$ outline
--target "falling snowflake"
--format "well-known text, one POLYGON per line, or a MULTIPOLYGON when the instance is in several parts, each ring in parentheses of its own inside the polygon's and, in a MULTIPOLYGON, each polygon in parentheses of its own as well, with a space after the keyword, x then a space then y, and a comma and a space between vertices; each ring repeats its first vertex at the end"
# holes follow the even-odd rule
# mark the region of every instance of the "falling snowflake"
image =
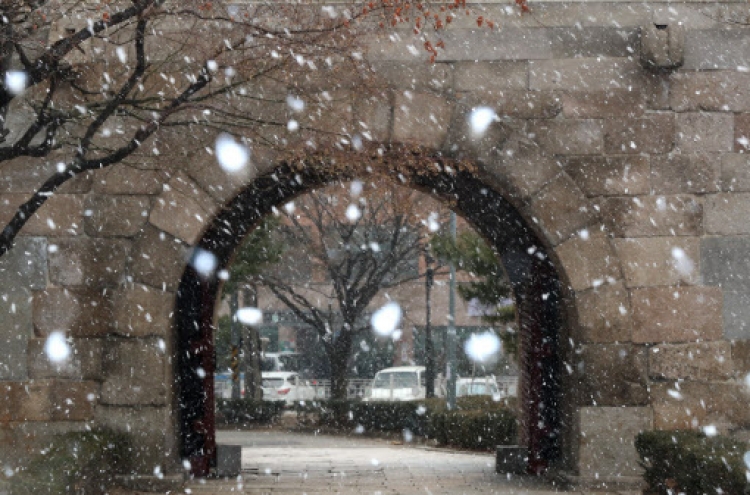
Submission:
POLYGON ((213 274, 218 265, 218 261, 215 255, 208 251, 198 248, 195 252, 191 263, 194 269, 202 276, 207 277, 213 274))
POLYGON ((494 110, 488 107, 479 107, 472 109, 472 110, 469 116, 469 123, 473 137, 477 138, 483 136, 493 122, 498 120, 498 116, 494 110))
POLYGON ((298 130, 299 128, 299 124, 296 120, 292 119, 290 120, 289 120, 287 124, 287 128, 290 132, 294 132, 298 130))
POLYGON ((19 94, 23 92, 26 88, 28 80, 28 77, 26 73, 22 71, 7 71, 5 79, 5 85, 8 90, 13 94, 19 94))
POLYGON ((236 313, 236 317, 239 322, 245 325, 255 326, 263 322, 263 313, 260 309, 253 307, 245 307, 239 309, 236 313))
POLYGON ((398 327, 400 323, 402 315, 401 307, 396 302, 389 302, 374 312, 371 318, 371 324, 373 329, 378 335, 386 337, 391 335, 398 327))
POLYGON ((501 351, 502 345, 498 336, 492 331, 485 332, 471 335, 464 345, 464 349, 468 357, 473 361, 479 363, 487 363, 496 361, 501 351))
POLYGON ((287 95, 286 102, 290 109, 298 113, 303 111, 305 107, 305 102, 301 98, 291 95, 287 95))
POLYGON ((348 220, 353 223, 360 219, 362 215, 360 208, 354 204, 350 204, 347 208, 345 213, 348 220))
POLYGON ((230 173, 235 173, 241 171, 247 166, 249 159, 249 151, 246 146, 237 142, 228 134, 221 134, 217 139, 215 145, 217 159, 222 169, 230 173))
POLYGON ((66 339, 65 333, 60 331, 53 331, 48 337, 45 343, 44 351, 50 361, 56 363, 61 363, 67 361, 71 353, 70 347, 66 339))
POLYGON ((363 190, 363 185, 361 181, 357 180, 351 182, 350 187, 350 193, 352 197, 356 198, 360 196, 363 190))
POLYGON ((671 251, 672 259, 672 263, 675 269, 680 275, 684 276, 688 276, 692 274, 694 270, 694 264, 692 260, 686 254, 684 250, 678 247, 673 247, 671 251))

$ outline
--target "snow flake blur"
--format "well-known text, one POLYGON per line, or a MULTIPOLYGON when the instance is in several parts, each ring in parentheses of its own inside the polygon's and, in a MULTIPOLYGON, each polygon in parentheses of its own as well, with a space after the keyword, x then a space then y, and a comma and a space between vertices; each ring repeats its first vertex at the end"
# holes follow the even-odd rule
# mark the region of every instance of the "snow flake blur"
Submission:
POLYGON ((468 357, 473 361, 479 363, 490 363, 497 360, 501 351, 502 345, 498 336, 491 331, 471 335, 464 345, 464 349, 468 357))
POLYGON ((55 331, 50 334, 45 342, 44 351, 50 361, 54 363, 62 363, 68 360, 72 351, 66 339, 65 333, 60 331, 55 331))
POLYGON ((7 71, 5 79, 5 85, 11 93, 16 94, 20 94, 25 90, 27 85, 28 77, 26 73, 22 71, 7 71))
POLYGON ((498 117, 496 113, 492 108, 486 107, 479 107, 472 109, 472 110, 469 116, 469 124, 471 129, 472 137, 477 138, 482 137, 486 132, 492 123, 498 120, 498 117))
POLYGON ((249 159, 249 151, 246 146, 237 142, 228 134, 222 134, 217 138, 215 146, 217 160, 224 171, 231 173, 235 173, 241 171, 247 166, 249 159))
POLYGON ((247 307, 241 308, 236 312, 236 317, 239 322, 246 325, 254 326, 262 323, 263 319, 263 312, 259 308, 251 307, 247 307))
POLYGON ((394 302, 389 302, 374 312, 371 318, 371 325, 376 334, 384 337, 391 336, 398 327, 400 323, 402 314, 401 306, 394 302))

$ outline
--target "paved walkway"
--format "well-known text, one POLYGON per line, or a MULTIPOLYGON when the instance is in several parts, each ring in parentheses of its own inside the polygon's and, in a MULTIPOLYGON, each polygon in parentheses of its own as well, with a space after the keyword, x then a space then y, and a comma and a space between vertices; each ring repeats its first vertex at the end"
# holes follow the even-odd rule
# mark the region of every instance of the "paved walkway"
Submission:
POLYGON ((554 488, 535 478, 508 477, 494 473, 494 456, 489 454, 463 453, 432 449, 409 445, 395 445, 390 441, 374 439, 319 436, 271 431, 239 432, 220 431, 218 435, 219 443, 242 445, 242 474, 238 479, 198 481, 189 482, 186 492, 195 495, 237 493, 258 495, 325 494, 429 495, 468 494, 550 495, 556 492, 554 488))

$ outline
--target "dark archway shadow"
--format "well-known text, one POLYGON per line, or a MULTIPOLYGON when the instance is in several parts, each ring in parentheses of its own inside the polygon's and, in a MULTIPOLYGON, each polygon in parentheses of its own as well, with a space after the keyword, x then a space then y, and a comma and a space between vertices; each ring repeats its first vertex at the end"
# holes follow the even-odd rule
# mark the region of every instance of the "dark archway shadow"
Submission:
MULTIPOLYGON (((316 188, 373 174, 389 177, 400 185, 424 192, 446 203, 469 222, 499 253, 513 288, 521 334, 521 441, 530 448, 529 471, 538 474, 561 459, 566 449, 562 443, 564 423, 561 384, 560 336, 563 325, 561 284, 557 271, 542 242, 515 208, 469 166, 436 155, 389 147, 387 152, 378 154, 377 163, 384 166, 374 167, 359 155, 352 155, 351 168, 338 158, 328 161, 326 157, 282 164, 272 171, 259 177, 237 195, 215 218, 196 247, 214 253, 218 260, 218 270, 228 266, 237 247, 258 222, 274 208, 316 188), (413 166, 387 167, 389 154, 402 163, 404 154, 414 154, 413 166)), ((207 476, 215 458, 213 321, 214 311, 220 292, 220 281, 215 277, 202 277, 189 265, 184 274, 177 294, 175 319, 178 357, 176 364, 177 393, 182 457, 190 460, 193 475, 207 476)))

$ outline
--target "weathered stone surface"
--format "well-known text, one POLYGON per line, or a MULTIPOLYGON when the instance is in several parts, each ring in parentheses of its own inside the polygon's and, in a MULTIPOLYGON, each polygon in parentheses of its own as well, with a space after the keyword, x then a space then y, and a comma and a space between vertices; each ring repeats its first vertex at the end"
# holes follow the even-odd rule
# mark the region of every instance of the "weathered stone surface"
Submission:
POLYGON ((164 191, 156 200, 149 216, 150 223, 160 229, 171 234, 189 244, 197 243, 200 235, 217 209, 213 199, 184 174, 177 174, 169 181, 164 191))
POLYGON ((703 231, 703 208, 701 204, 695 197, 686 195, 673 195, 669 196, 642 196, 630 198, 607 198, 601 201, 600 206, 602 220, 611 232, 618 237, 645 237, 657 235, 686 236, 700 236, 703 231))
POLYGON ((723 332, 722 317, 722 298, 721 289, 714 287, 656 287, 633 289, 631 293, 631 302, 633 314, 633 341, 646 343, 673 342, 691 342, 703 340, 720 340, 723 332))
POLYGON ((539 224, 553 244, 558 244, 590 224, 595 218, 592 207, 575 183, 565 174, 561 174, 553 180, 530 201, 529 210, 535 222, 539 224))
POLYGON ((650 115, 638 118, 621 118, 605 120, 604 129, 604 148, 607 154, 619 154, 666 153, 672 150, 674 142, 675 127, 673 114, 648 114, 650 115))
POLYGON ((576 384, 572 389, 576 406, 632 406, 647 405, 649 401, 647 378, 647 369, 648 361, 646 347, 629 344, 586 344, 576 351, 571 364, 576 384))
POLYGON ((604 157, 592 156, 572 157, 566 158, 563 162, 566 171, 581 188, 587 196, 632 195, 649 194, 651 185, 649 181, 650 169, 648 157, 642 156, 625 155, 604 157))
POLYGON ((635 60, 628 58, 584 58, 553 60, 531 60, 529 70, 529 90, 552 90, 591 91, 628 88, 632 86, 638 86, 642 79, 642 68, 635 60))
POLYGON ((394 110, 393 137, 398 142, 416 143, 436 149, 440 149, 447 134, 453 108, 445 99, 427 94, 415 93, 408 96, 396 92, 394 110))
POLYGON ((508 195, 522 203, 527 201, 562 172, 562 168, 557 160, 543 154, 537 145, 520 141, 510 141, 503 149, 500 155, 493 160, 487 160, 485 169, 489 176, 499 185, 498 189, 502 191, 508 191, 508 195))
POLYGON ((90 381, 57 381, 52 389, 52 421, 84 421, 94 419, 94 409, 97 402, 100 384, 96 382, 90 381))
POLYGON ((701 239, 701 273, 705 284, 718 286, 727 291, 750 291, 750 248, 750 237, 740 236, 720 238, 722 237, 707 238, 701 239))
POLYGON ((454 67, 454 91, 459 92, 480 92, 488 95, 499 94, 508 90, 526 90, 528 86, 528 62, 524 60, 514 61, 472 62, 455 62, 454 67))
POLYGON ((690 70, 706 70, 727 69, 734 70, 738 67, 750 67, 750 31, 746 29, 729 29, 725 27, 719 29, 701 30, 687 30, 685 39, 684 68, 690 70))
POLYGON ((49 272, 50 280, 55 284, 66 286, 86 285, 91 288, 109 287, 118 285, 124 276, 125 268, 131 248, 130 240, 118 239, 103 239, 77 238, 75 239, 60 239, 56 244, 56 248, 49 253, 49 272))
POLYGON ((28 339, 32 336, 32 315, 31 294, 25 287, 12 284, 8 286, 0 278, 0 380, 19 380, 27 378, 26 348, 28 339))
POLYGON ((121 236, 125 237, 135 235, 147 221, 151 203, 150 198, 143 196, 96 195, 98 196, 89 196, 86 200, 86 216, 84 222, 86 233, 90 236, 102 237, 115 236, 121 236))
POLYGON ((729 235, 741 235, 750 233, 750 215, 747 214, 750 206, 750 193, 722 193, 708 196, 705 202, 705 224, 706 232, 710 234, 729 235))
POLYGON ((10 403, 15 405, 15 409, 12 413, 12 420, 17 421, 48 421, 52 419, 53 408, 52 389, 53 382, 49 380, 34 380, 12 386, 10 390, 10 403))
POLYGON ((696 237, 651 237, 642 238, 614 239, 614 245, 618 256, 621 261, 626 287, 641 287, 685 284, 694 285, 700 283, 700 240, 696 237))
POLYGON ((734 368, 737 375, 742 378, 745 379, 748 373, 750 373, 750 340, 739 340, 730 342, 731 350, 731 357, 734 368))
POLYGON ((657 194, 703 193, 715 192, 719 190, 721 163, 721 156, 717 154, 700 153, 685 155, 678 154, 656 155, 651 155, 652 184, 653 192, 657 194))
POLYGON ((43 291, 35 292, 33 298, 33 316, 35 335, 43 337, 54 331, 63 331, 72 337, 101 336, 108 334, 112 324, 112 291, 83 288, 49 288, 43 291))
MULTIPOLYGON (((22 157, 3 163, 3 172, 0 177, 0 191, 18 193, 33 193, 50 177, 56 173, 58 160, 51 156, 44 161, 36 157, 22 157)), ((91 185, 91 174, 81 174, 69 180, 57 190, 57 194, 77 194, 89 192, 91 185)))
POLYGON ((171 316, 174 308, 174 293, 166 292, 143 285, 135 284, 122 289, 115 298, 114 327, 117 334, 135 337, 142 337, 152 335, 165 337, 172 324, 171 316))
MULTIPOLYGON (((58 194, 49 197, 45 203, 27 222, 21 231, 21 235, 28 236, 74 236, 83 233, 83 197, 78 195, 58 194)), ((0 199, 0 223, 4 226, 12 219, 19 206, 29 199, 29 194, 1 194, 0 199)))
POLYGON ((124 195, 154 195, 159 194, 162 190, 163 186, 167 181, 167 175, 162 171, 158 170, 140 169, 123 164, 119 164, 95 172, 93 179, 93 192, 101 194, 124 195))
POLYGON ((393 110, 391 93, 384 91, 381 95, 368 98, 356 98, 353 104, 353 112, 357 117, 355 120, 355 127, 364 138, 368 140, 381 141, 388 141, 391 135, 393 110))
POLYGON ((545 120, 529 123, 529 134, 540 146, 544 150, 551 154, 568 155, 601 154, 604 148, 603 143, 603 127, 600 120, 585 119, 581 120, 545 120))
POLYGON ((71 350, 70 359, 63 362, 52 362, 45 351, 46 338, 29 339, 27 352, 29 373, 30 378, 34 379, 55 378, 62 378, 92 380, 103 380, 102 370, 103 339, 68 339, 71 350))
POLYGON ((165 405, 167 401, 167 381, 168 373, 165 356, 156 339, 114 339, 109 341, 103 356, 103 368, 105 380, 102 386, 102 403, 110 405, 165 405))
POLYGON ((646 99, 643 92, 632 88, 626 89, 615 89, 585 92, 581 91, 565 92, 562 96, 563 114, 570 118, 595 118, 638 117, 643 114, 646 106, 646 99))
MULTIPOLYGON (((448 60, 526 60, 547 59, 552 57, 552 43, 549 30, 543 29, 521 29, 508 27, 507 29, 503 29, 488 31, 474 29, 468 30, 449 29, 442 33, 446 48, 441 56, 448 60)), ((415 57, 408 51, 411 61, 415 57)))
POLYGON ((495 118, 480 134, 471 126, 471 114, 478 107, 494 106, 497 96, 491 97, 491 101, 477 97, 473 93, 457 98, 446 138, 442 144, 442 148, 453 153, 457 151, 463 156, 484 164, 496 162, 500 154, 507 155, 513 153, 506 149, 507 144, 514 136, 516 132, 514 125, 495 118))
POLYGON ((673 74, 670 95, 671 108, 676 112, 694 111, 698 110, 712 112, 743 112, 750 111, 750 74, 742 72, 728 71, 717 71, 695 72, 687 71, 673 74))
POLYGON ((133 254, 131 264, 131 273, 135 281, 160 289, 173 291, 177 289, 189 256, 188 249, 182 242, 168 234, 160 231, 151 226, 146 226, 143 231, 137 238, 133 247, 133 254))
POLYGON ((631 340, 632 327, 629 294, 622 284, 607 284, 575 294, 575 307, 578 325, 575 338, 585 343, 604 343, 627 342, 631 340))
POLYGON ((555 255, 559 258, 563 272, 573 290, 579 291, 609 283, 621 278, 619 264, 608 239, 601 235, 594 235, 584 240, 579 237, 573 238, 561 244, 555 248, 555 255))
POLYGON ((550 28, 550 37, 552 42, 554 58, 561 59, 596 57, 628 57, 637 49, 639 42, 638 30, 633 28, 597 27, 585 27, 574 30, 566 28, 550 28))
POLYGON ((750 412, 746 406, 749 397, 739 384, 731 382, 704 382, 684 381, 677 383, 654 383, 651 388, 654 414, 654 428, 666 430, 681 429, 694 429, 701 426, 712 425, 717 427, 720 433, 727 433, 729 428, 750 425, 750 412))
POLYGON ((730 291, 725 289, 723 292, 723 298, 724 338, 730 340, 750 340, 750 291, 730 291))
POLYGON ((725 113, 690 112, 692 113, 681 113, 676 115, 676 147, 682 152, 728 152, 733 150, 733 138, 734 134, 733 123, 733 115, 725 113))
POLYGON ((731 378, 733 371, 730 344, 725 341, 683 344, 668 344, 658 345, 650 349, 649 356, 649 376, 654 379, 687 380, 705 381, 710 380, 725 380, 731 378))
POLYGON ((154 466, 161 466, 164 472, 177 472, 182 469, 176 446, 177 433, 174 424, 175 412, 169 407, 124 407, 103 405, 96 408, 96 422, 117 431, 128 432, 133 435, 133 446, 135 451, 131 457, 135 464, 134 471, 138 473, 153 473, 154 466))
POLYGON ((642 431, 650 430, 654 427, 651 407, 586 407, 578 409, 576 416, 576 425, 580 435, 578 449, 579 471, 581 476, 596 478, 627 476, 641 476, 642 470, 634 444, 635 437, 642 431))
POLYGON ((553 118, 562 112, 562 101, 556 93, 549 91, 538 91, 534 92, 509 90, 507 91, 497 91, 491 94, 486 94, 482 92, 474 92, 470 94, 472 99, 476 100, 477 106, 487 106, 495 110, 496 114, 502 118, 527 119, 542 119, 553 118))
POLYGON ((397 91, 409 90, 419 92, 431 92, 442 93, 451 89, 453 81, 453 66, 443 63, 425 64, 420 61, 407 62, 380 61, 373 63, 372 67, 376 75, 384 79, 384 82, 397 91))
POLYGON ((14 246, 10 251, 0 258, 0 283, 8 290, 14 286, 25 287, 32 290, 46 288, 47 280, 47 241, 43 239, 17 239, 14 246))
POLYGON ((721 155, 721 190, 727 192, 746 192, 750 191, 750 154, 746 153, 729 153, 721 155))

